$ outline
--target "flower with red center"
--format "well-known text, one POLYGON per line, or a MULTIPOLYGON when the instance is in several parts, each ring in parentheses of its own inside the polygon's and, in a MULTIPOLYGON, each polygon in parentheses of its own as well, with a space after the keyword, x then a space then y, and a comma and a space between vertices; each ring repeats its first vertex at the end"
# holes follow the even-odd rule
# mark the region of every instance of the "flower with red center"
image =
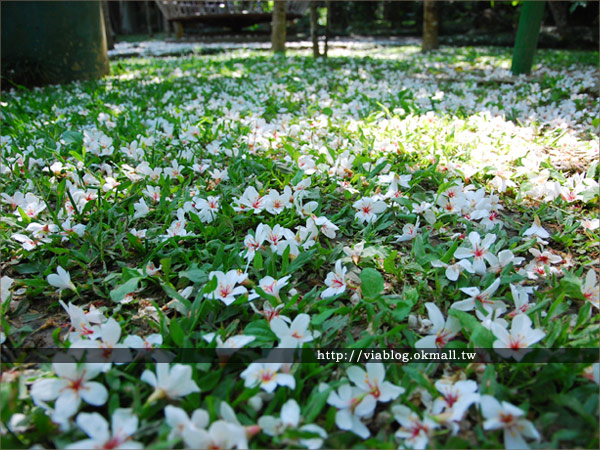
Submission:
POLYGON ((476 308, 476 304, 485 305, 489 305, 492 309, 496 309, 507 306, 501 301, 492 301, 491 297, 499 287, 500 283, 500 279, 498 277, 491 285, 482 292, 480 291, 478 287, 472 287, 460 288, 460 290, 470 296, 470 299, 454 302, 451 307, 451 308, 463 311, 470 311, 476 308))
POLYGON ((374 397, 366 394, 363 390, 348 384, 345 384, 339 387, 338 391, 332 391, 327 399, 327 403, 337 408, 335 420, 336 425, 341 429, 350 431, 364 439, 370 437, 370 431, 361 420, 361 418, 371 416, 376 406, 376 401, 374 397))
POLYGON ((506 357, 512 357, 519 362, 526 353, 522 349, 528 348, 545 337, 546 333, 540 329, 533 329, 531 319, 525 314, 517 314, 513 319, 510 332, 497 321, 493 322, 491 326, 491 330, 498 339, 493 343, 493 347, 498 350, 498 353, 506 357), (501 349, 511 349, 503 351, 501 349))
POLYGON ((280 341, 279 347, 284 348, 294 348, 301 347, 304 343, 313 341, 315 335, 308 330, 308 327, 310 323, 310 315, 302 313, 297 316, 289 326, 282 318, 275 318, 271 320, 270 325, 271 330, 274 332, 280 341))
POLYGON ((377 214, 383 213, 387 208, 387 206, 385 202, 381 200, 377 200, 375 197, 366 197, 359 200, 354 203, 353 206, 358 212, 355 214, 355 218, 362 223, 369 222, 373 222, 377 220, 377 214))
POLYGON ((328 287, 321 295, 322 298, 326 298, 334 296, 340 294, 344 292, 346 288, 346 284, 345 277, 347 270, 342 264, 341 260, 336 261, 336 262, 334 271, 328 273, 325 283, 328 287))
POLYGON ((361 390, 367 395, 373 397, 376 401, 385 402, 393 400, 405 391, 403 387, 396 386, 385 380, 385 369, 383 363, 366 363, 366 371, 357 366, 351 366, 347 371, 348 378, 361 390))
POLYGON ((400 439, 404 439, 404 447, 415 449, 425 449, 427 445, 432 430, 439 427, 438 423, 427 417, 422 419, 414 412, 409 408, 403 405, 396 405, 391 409, 397 422, 402 426, 395 434, 396 438, 400 439))
POLYGON ((87 403, 97 406, 103 405, 107 401, 108 393, 102 384, 90 380, 96 377, 106 366, 102 363, 87 363, 78 365, 74 362, 55 362, 52 367, 59 378, 47 378, 36 381, 31 388, 31 396, 35 404, 42 406, 45 402, 56 400, 52 416, 52 420, 58 423, 64 423, 78 411, 82 399, 87 403))
POLYGON ((220 271, 209 272, 209 280, 215 277, 217 278, 217 286, 214 292, 205 294, 205 297, 213 299, 219 300, 228 305, 234 302, 237 296, 247 293, 247 289, 242 286, 236 286, 237 284, 242 282, 247 278, 247 274, 239 274, 237 270, 234 269, 227 272, 227 274, 220 271))
POLYGON ((447 320, 445 320, 439 308, 432 302, 425 303, 425 308, 427 309, 432 326, 428 331, 429 335, 418 340, 415 344, 415 348, 443 348, 461 329, 460 322, 454 316, 449 316, 447 320))
POLYGON ((92 449, 102 449, 109 450, 121 448, 124 449, 140 449, 144 448, 142 443, 131 440, 131 436, 137 431, 138 425, 138 418, 133 414, 131 409, 116 409, 112 416, 111 425, 112 434, 109 430, 108 422, 98 413, 81 413, 77 416, 76 423, 90 438, 68 445, 65 449, 70 450, 85 448, 92 449))
POLYGON ((489 249, 491 245, 495 242, 496 236, 492 234, 487 234, 482 241, 478 232, 473 231, 469 234, 468 238, 471 244, 471 248, 463 246, 457 248, 454 254, 454 257, 460 259, 473 258, 473 267, 476 273, 480 275, 484 275, 486 271, 486 266, 485 261, 487 260, 489 264, 493 264, 493 256, 489 249))
POLYGON ((581 288, 581 291, 585 299, 592 304, 595 308, 600 308, 600 287, 597 282, 597 278, 594 269, 590 269, 587 273, 584 284, 581 288))
POLYGON ((245 381, 244 385, 247 387, 254 387, 258 385, 268 393, 272 393, 278 385, 290 387, 288 388, 293 389, 296 387, 294 376, 286 373, 278 373, 282 366, 282 363, 255 362, 250 364, 247 369, 242 372, 241 376, 245 381))
POLYGON ((493 397, 489 395, 483 395, 480 402, 482 415, 486 419, 483 424, 483 430, 503 429, 504 433, 504 445, 506 449, 528 449, 529 447, 524 438, 539 440, 541 437, 531 422, 525 419, 525 412, 519 408, 505 401, 501 403, 493 397))
POLYGON ((462 420, 468 408, 473 404, 479 402, 480 396, 477 392, 478 386, 476 382, 472 380, 460 380, 453 383, 446 379, 436 381, 435 386, 442 396, 435 399, 431 409, 433 414, 439 415, 442 414, 441 418, 452 426, 452 422, 458 422, 462 420))

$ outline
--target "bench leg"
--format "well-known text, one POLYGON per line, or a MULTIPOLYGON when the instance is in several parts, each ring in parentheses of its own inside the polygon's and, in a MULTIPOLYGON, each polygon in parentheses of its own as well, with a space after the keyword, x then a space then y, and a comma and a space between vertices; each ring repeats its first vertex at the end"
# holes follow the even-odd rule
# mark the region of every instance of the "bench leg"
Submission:
POLYGON ((176 21, 174 22, 173 22, 175 33, 175 37, 178 39, 182 38, 184 34, 183 26, 181 22, 176 21))

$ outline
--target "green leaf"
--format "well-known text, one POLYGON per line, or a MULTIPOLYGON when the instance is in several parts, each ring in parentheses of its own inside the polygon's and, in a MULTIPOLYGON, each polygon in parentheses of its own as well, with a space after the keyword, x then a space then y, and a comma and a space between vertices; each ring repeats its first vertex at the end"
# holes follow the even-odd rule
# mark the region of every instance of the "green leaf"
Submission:
POLYGON ((170 335, 173 340, 178 347, 183 347, 185 337, 185 333, 177 320, 173 319, 169 322, 170 335))
POLYGON ((402 366, 403 370, 408 376, 411 379, 419 385, 435 395, 437 395, 436 391, 432 384, 426 377, 422 372, 423 368, 420 364, 406 364, 402 366))
POLYGON ((566 394, 560 394, 556 395, 552 395, 550 398, 553 402, 557 404, 565 407, 571 410, 577 414, 583 419, 591 426, 595 429, 599 428, 598 427, 598 423, 596 419, 586 411, 582 404, 575 398, 566 394))
POLYGON ((201 386, 202 392, 205 393, 213 389, 218 383, 221 377, 223 369, 210 371, 205 375, 198 380, 198 385, 201 386))
POLYGON ((493 348, 493 343, 496 339, 492 332, 479 323, 473 332, 470 337, 471 341, 476 347, 483 348, 493 348))
POLYGON ((326 389, 321 392, 318 391, 318 385, 313 390, 304 409, 304 413, 303 415, 306 423, 312 423, 317 417, 327 402, 327 400, 332 389, 326 389))
POLYGON ((302 181, 304 175, 304 171, 302 170, 298 170, 290 182, 290 184, 295 185, 302 181))
POLYGON ((65 142, 68 146, 70 144, 82 145, 83 143, 83 134, 79 132, 70 130, 64 132, 61 137, 65 142))
POLYGON ((181 278, 186 278, 195 283, 202 283, 206 282, 208 276, 206 272, 198 268, 196 264, 191 267, 186 271, 180 271, 177 275, 181 278))
POLYGON ((496 339, 492 332, 486 328, 479 322, 477 318, 465 312, 454 309, 450 309, 448 314, 457 318, 459 321, 464 331, 468 331, 470 335, 469 337, 471 342, 475 347, 484 348, 493 348, 493 343, 496 339))
POLYGON ((269 325, 267 321, 263 319, 249 323, 244 330, 244 335, 249 335, 256 336, 257 340, 266 341, 272 341, 276 340, 276 336, 271 330, 269 325))
POLYGON ((374 298, 382 292, 384 288, 384 280, 380 273, 376 270, 371 268, 367 268, 362 271, 360 275, 361 283, 361 290, 364 297, 369 298, 374 298))
POLYGON ((332 315, 333 315, 336 310, 332 309, 328 309, 324 311, 315 316, 311 319, 311 322, 313 326, 318 326, 322 323, 332 315))
POLYGON ((191 301, 185 298, 168 282, 160 282, 161 286, 163 289, 170 297, 179 301, 184 305, 187 311, 191 310, 192 305, 191 301))
POLYGON ((309 251, 301 252, 291 263, 288 268, 287 274, 292 274, 301 268, 303 265, 312 260, 314 252, 314 249, 309 251))
POLYGON ((262 255, 258 252, 256 252, 254 258, 253 265, 256 270, 259 271, 263 268, 263 259, 262 255))
POLYGON ((394 250, 390 252, 390 253, 384 260, 383 266, 385 271, 388 273, 392 274, 396 274, 397 272, 397 268, 395 264, 396 257, 398 252, 394 250))
POLYGON ((421 234, 418 234, 416 238, 413 240, 413 244, 412 251, 413 249, 413 254, 417 262, 422 263, 424 262, 426 254, 425 249, 423 238, 421 234))
POLYGON ((143 279, 143 277, 135 277, 130 279, 123 284, 114 289, 110 293, 110 298, 115 302, 120 302, 128 294, 136 290, 138 286, 139 281, 143 279))

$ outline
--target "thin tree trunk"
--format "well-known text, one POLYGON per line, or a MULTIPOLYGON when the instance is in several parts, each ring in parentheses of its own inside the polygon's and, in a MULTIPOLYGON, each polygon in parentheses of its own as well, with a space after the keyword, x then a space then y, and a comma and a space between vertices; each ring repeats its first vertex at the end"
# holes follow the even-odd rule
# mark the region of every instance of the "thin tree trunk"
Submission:
POLYGON ((318 38, 318 20, 317 1, 310 1, 310 25, 311 37, 313 48, 313 56, 316 60, 320 55, 319 45, 318 38))
POLYGON ((272 51, 276 53, 285 53, 286 31, 286 4, 285 0, 275 0, 272 15, 272 33, 271 35, 272 51))
POLYGON ((144 9, 147 32, 149 36, 153 36, 153 32, 151 19, 150 10, 150 6, 148 1, 144 1, 143 5, 143 9, 144 9))
POLYGON ((330 33, 331 17, 332 17, 331 10, 331 4, 329 0, 325 1, 326 13, 326 19, 325 36, 325 40, 323 57, 327 59, 328 53, 328 45, 330 37, 330 33))
POLYGON ((424 0, 423 33, 422 52, 427 52, 431 50, 439 48, 438 37, 438 27, 439 23, 437 6, 435 1, 431 0, 424 0))
POLYGON ((119 5, 120 12, 121 18, 121 32, 124 34, 129 34, 133 33, 133 28, 131 15, 130 6, 129 2, 124 0, 120 0, 119 5))
POLYGON ((107 44, 107 49, 110 50, 114 49, 114 35, 111 24, 109 11, 108 8, 108 4, 106 0, 101 1, 102 12, 104 24, 105 33, 107 44))
POLYGON ((163 16, 162 18, 163 24, 163 31, 168 34, 166 35, 169 37, 171 37, 171 27, 167 18, 163 16))

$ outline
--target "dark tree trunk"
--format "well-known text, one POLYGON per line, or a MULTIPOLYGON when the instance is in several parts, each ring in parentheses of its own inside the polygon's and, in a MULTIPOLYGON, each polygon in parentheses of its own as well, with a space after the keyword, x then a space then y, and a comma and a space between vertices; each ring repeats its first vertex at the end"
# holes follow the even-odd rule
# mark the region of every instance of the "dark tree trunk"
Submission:
POLYGON ((272 33, 271 35, 272 51, 276 53, 285 53, 286 31, 286 4, 285 0, 275 0, 272 15, 272 33))
POLYGON ((559 34, 561 38, 565 37, 568 27, 568 6, 567 2, 561 1, 549 1, 548 3, 553 18, 559 34))
POLYGON ((143 3, 143 7, 145 16, 145 20, 147 29, 147 33, 149 36, 153 36, 153 32, 151 19, 150 10, 150 5, 148 1, 144 1, 143 3))
POLYGON ((310 25, 311 37, 313 49, 313 57, 317 59, 320 55, 318 37, 318 20, 317 1, 311 1, 310 6, 310 25))
POLYGON ((427 52, 431 50, 439 48, 438 37, 438 27, 439 23, 438 14, 438 9, 435 1, 429 0, 424 0, 423 17, 423 35, 422 52, 427 52))
POLYGON ((331 31, 331 19, 332 15, 331 10, 331 2, 328 0, 325 2, 326 8, 326 20, 325 37, 324 50, 323 57, 327 59, 328 53, 328 47, 331 31))
POLYGON ((121 20, 120 29, 121 27, 121 33, 126 34, 130 34, 134 32, 134 28, 132 19, 131 4, 130 2, 124 0, 120 0, 119 5, 121 20))

